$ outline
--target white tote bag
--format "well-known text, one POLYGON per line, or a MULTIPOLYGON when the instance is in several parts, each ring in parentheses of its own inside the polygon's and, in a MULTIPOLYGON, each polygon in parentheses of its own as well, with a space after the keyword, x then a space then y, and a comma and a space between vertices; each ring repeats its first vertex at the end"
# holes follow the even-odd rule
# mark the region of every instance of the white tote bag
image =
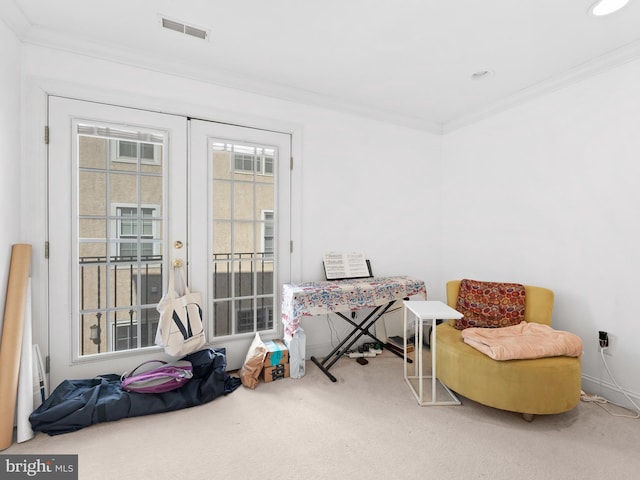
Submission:
POLYGON ((162 346, 167 354, 173 357, 180 357, 197 351, 203 348, 206 342, 202 317, 201 300, 201 294, 191 292, 187 284, 183 266, 179 268, 170 268, 168 289, 157 306, 160 317, 156 337, 156 344, 162 346), (176 292, 174 276, 180 277, 185 293, 181 296, 176 292))

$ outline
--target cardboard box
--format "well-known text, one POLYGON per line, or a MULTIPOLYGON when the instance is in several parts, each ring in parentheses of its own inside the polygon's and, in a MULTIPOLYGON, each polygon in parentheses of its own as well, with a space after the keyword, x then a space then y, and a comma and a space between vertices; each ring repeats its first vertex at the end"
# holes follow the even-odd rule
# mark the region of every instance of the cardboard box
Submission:
POLYGON ((267 383, 284 378, 289 378, 290 374, 290 367, 289 363, 266 367, 266 365, 262 371, 262 377, 265 383, 267 383))
POLYGON ((267 350, 267 353, 264 360, 263 365, 265 368, 282 364, 289 364, 289 353, 287 348, 282 340, 272 340, 264 342, 267 350))

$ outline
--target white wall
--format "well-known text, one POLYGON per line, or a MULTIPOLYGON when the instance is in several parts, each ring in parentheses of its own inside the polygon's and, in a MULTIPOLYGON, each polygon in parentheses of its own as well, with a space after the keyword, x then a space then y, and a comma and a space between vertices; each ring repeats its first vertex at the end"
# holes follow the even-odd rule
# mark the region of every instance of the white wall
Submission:
MULTIPOLYGON (((257 125, 281 124, 296 133, 296 182, 294 200, 298 214, 295 238, 299 261, 293 281, 321 279, 320 253, 328 249, 365 250, 377 275, 406 274, 425 279, 430 299, 444 299, 444 284, 447 279, 463 277, 521 282, 551 287, 556 293, 554 326, 580 334, 586 345, 583 366, 585 389, 623 402, 613 391, 596 347, 598 329, 610 332, 611 347, 606 357, 618 382, 633 395, 640 396, 639 353, 635 345, 640 329, 633 315, 637 286, 638 189, 640 137, 635 130, 640 121, 639 63, 628 64, 441 137, 330 110, 297 104, 146 70, 34 46, 24 46, 24 82, 30 92, 44 90, 86 98, 208 118, 257 125)), ((18 139, 20 46, 0 23, 0 50, 6 66, 0 75, 0 123, 2 224, 16 224, 19 218, 15 206, 17 183, 9 179, 17 174, 18 139)), ((44 220, 43 175, 40 165, 43 147, 27 147, 25 176, 33 190, 22 195, 23 209, 32 221, 25 227, 27 240, 41 246, 44 220)), ((312 353, 322 354, 331 340, 326 318, 303 320, 312 353)), ((5 230, 0 237, 0 282, 5 282, 8 269, 8 245, 18 240, 17 233, 5 230)), ((44 106, 39 96, 26 95, 28 126, 44 121, 44 106)), ((41 138, 39 129, 27 135, 26 145, 36 145, 41 138)))
MULTIPOLYGON (((413 219, 432 218, 435 225, 438 213, 441 141, 439 136, 321 108, 311 107, 151 71, 35 46, 25 46, 24 66, 25 80, 29 90, 38 93, 42 89, 49 92, 193 116, 207 119, 261 126, 281 125, 294 131, 295 180, 294 209, 298 211, 294 239, 299 261, 293 281, 322 280, 321 253, 326 250, 363 250, 371 260, 375 275, 405 274, 418 277, 430 284, 439 265, 440 242, 433 229, 421 222, 411 226, 413 219)), ((325 320, 321 317, 315 320, 306 318, 303 324, 307 332, 308 352, 321 354, 328 351, 330 332, 325 320)), ((41 236, 44 198, 36 201, 31 193, 22 199, 30 208, 34 222, 29 237, 41 236)), ((30 124, 37 125, 45 106, 39 95, 28 95, 30 124)), ((44 184, 45 177, 30 158, 29 176, 35 184, 44 184)), ((39 135, 34 134, 29 144, 38 145, 39 135)), ((28 157, 41 157, 44 153, 36 151, 28 157)))
POLYGON ((440 137, 388 124, 360 120, 356 123, 335 122, 342 116, 327 111, 314 116, 314 123, 308 123, 305 129, 304 184, 304 240, 305 252, 310 254, 304 265, 304 277, 314 279, 322 276, 322 265, 316 260, 324 250, 363 250, 371 261, 374 275, 412 275, 429 282, 439 264, 439 235, 433 235, 433 226, 424 224, 427 219, 438 225, 439 180, 440 174, 440 137))
POLYGON ((639 289, 640 177, 640 90, 640 61, 622 66, 532 101, 445 136, 443 146, 443 188, 446 193, 443 224, 447 237, 443 245, 443 268, 446 278, 473 278, 481 280, 513 281, 549 287, 555 291, 554 327, 577 333, 584 341, 583 369, 585 390, 629 404, 613 391, 597 347, 599 329, 609 332, 610 348, 605 358, 619 384, 636 397, 640 397, 640 323, 635 317, 639 289))
MULTIPOLYGON (((304 281, 323 278, 322 264, 317 260, 325 250, 363 250, 370 260, 374 275, 409 275, 425 281, 430 299, 440 267, 440 255, 439 216, 440 138, 426 134, 391 125, 359 120, 357 124, 338 121, 341 117, 333 112, 324 112, 315 115, 305 128, 303 236, 304 247, 303 276, 304 281)), ((307 334, 307 353, 322 357, 329 352, 325 345, 318 345, 318 339, 325 339, 334 327, 338 333, 332 338, 335 346, 344 338, 344 320, 318 317, 303 318, 302 325, 307 334)), ((368 311, 358 312, 358 319, 363 319, 368 311)))
MULTIPOLYGON (((0 240, 0 312, 4 312, 6 289, 9 271, 12 244, 21 242, 20 231, 20 210, 19 206, 20 190, 20 152, 21 140, 20 136, 21 108, 20 102, 21 78, 20 74, 21 66, 21 47, 13 32, 0 20, 0 57, 2 64, 0 71, 0 204, 0 223, 1 227, 0 240)), ((0 316, 0 328, 3 320, 0 316)))

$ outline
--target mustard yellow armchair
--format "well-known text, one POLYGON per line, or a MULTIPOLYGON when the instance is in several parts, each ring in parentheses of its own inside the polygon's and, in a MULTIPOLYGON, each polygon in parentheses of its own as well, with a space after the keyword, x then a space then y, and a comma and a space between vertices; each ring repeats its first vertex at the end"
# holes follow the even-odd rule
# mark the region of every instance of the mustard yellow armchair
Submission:
MULTIPOLYGON (((463 342, 461 330, 455 329, 453 320, 441 324, 437 327, 436 376, 452 390, 462 396, 488 406, 504 410, 522 413, 525 420, 531 421, 534 415, 566 412, 574 408, 580 402, 581 382, 581 357, 560 356, 535 359, 496 361, 463 342)), ((524 321, 551 325, 554 296, 552 291, 545 288, 525 285, 524 321)), ((452 308, 456 307, 461 280, 447 282, 447 302, 452 308)))

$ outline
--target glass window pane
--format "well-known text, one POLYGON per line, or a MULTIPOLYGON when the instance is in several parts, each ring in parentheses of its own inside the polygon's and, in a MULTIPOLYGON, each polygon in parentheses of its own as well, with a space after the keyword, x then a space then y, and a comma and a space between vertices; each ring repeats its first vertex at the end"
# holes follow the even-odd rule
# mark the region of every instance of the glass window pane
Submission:
POLYGON ((256 187, 256 196, 257 200, 256 204, 256 208, 258 212, 265 211, 273 211, 275 203, 275 186, 271 184, 257 184, 256 187))
POLYGON ((236 182, 234 185, 232 212, 234 220, 254 220, 254 183, 244 183, 236 182))
POLYGON ((213 155, 212 170, 214 179, 230 179, 233 168, 232 162, 234 161, 231 153, 223 150, 219 151, 214 150, 213 155))
POLYGON ((107 140, 103 138, 93 137, 82 135, 78 137, 79 158, 78 163, 80 168, 88 168, 104 170, 106 168, 107 150, 107 140))
POLYGON ((80 218, 78 222, 78 237, 81 239, 103 239, 107 238, 107 224, 106 219, 80 218))
POLYGON ((214 336, 224 336, 233 334, 231 323, 232 301, 228 301, 223 301, 215 302, 213 307, 214 336))
POLYGON ((118 158, 127 157, 133 159, 137 159, 138 154, 137 149, 137 143, 133 142, 125 141, 119 140, 121 141, 117 141, 118 149, 118 158))
POLYGON ((106 287, 107 271, 104 262, 99 262, 94 259, 89 259, 78 266, 78 291, 79 307, 81 311, 94 310, 105 306, 106 294, 106 287))
POLYGON ((256 267, 255 268, 256 276, 257 294, 259 295, 274 294, 274 285, 273 280, 274 274, 272 257, 257 258, 255 262, 256 267))
POLYGON ((264 173, 267 174, 273 175, 274 171, 274 161, 273 157, 265 157, 264 162, 264 173))
POLYGON ((137 304, 137 291, 136 287, 137 281, 137 270, 133 268, 135 262, 130 262, 116 263, 111 266, 111 275, 112 279, 111 288, 111 294, 112 306, 116 308, 125 307, 129 307, 128 310, 132 310, 137 304))
POLYGON ((236 314, 236 329, 237 333, 246 333, 255 331, 254 328, 254 317, 253 304, 252 300, 240 300, 236 302, 237 307, 236 314))
POLYGON ((212 214, 214 219, 229 220, 232 218, 231 200, 231 183, 227 181, 214 180, 212 193, 213 195, 213 199, 212 214))
POLYGON ((79 355, 91 355, 98 354, 102 352, 108 351, 108 325, 112 323, 112 313, 105 310, 100 311, 80 314, 79 343, 79 355))
POLYGON ((151 308, 145 308, 140 310, 141 334, 141 347, 146 347, 155 345, 155 339, 159 318, 159 314, 155 307, 151 308))
POLYGON ((268 330, 272 329, 274 327, 273 322, 273 300, 270 296, 269 298, 261 298, 257 299, 257 305, 258 329, 259 331, 268 330))
POLYGON ((135 142, 131 142, 120 140, 112 139, 108 141, 108 149, 109 169, 112 171, 122 171, 137 172, 138 168, 137 153, 137 145, 135 142))
POLYGON ((111 172, 109 175, 110 188, 109 189, 109 201, 111 205, 119 204, 132 205, 136 205, 138 202, 138 176, 134 174, 130 174, 122 172, 111 172))
POLYGON ((79 186, 78 189, 78 213, 83 216, 92 215, 98 215, 102 216, 106 215, 106 181, 107 175, 101 172, 87 171, 80 171, 78 177, 79 186))
POLYGON ((154 144, 143 143, 141 144, 140 145, 140 149, 141 159, 146 160, 154 161, 155 159, 154 151, 155 153, 154 144))
POLYGON ((254 295, 254 286, 253 282, 254 278, 253 271, 254 273, 254 263, 251 255, 245 255, 237 259, 234 263, 234 286, 235 290, 234 293, 235 297, 244 297, 254 295))
POLYGON ((214 221, 212 234, 213 236, 213 249, 214 259, 224 259, 229 257, 231 253, 231 222, 223 221, 214 221))
POLYGON ((79 136, 78 206, 79 214, 77 221, 79 238, 84 240, 79 243, 78 269, 80 309, 80 354, 85 355, 125 349, 132 349, 153 344, 158 317, 155 307, 162 296, 162 215, 163 195, 162 146, 153 143, 85 136, 79 136))
POLYGON ((225 299, 230 298, 232 293, 231 288, 231 262, 213 262, 213 294, 215 299, 225 299))
POLYGON ((273 266, 276 241, 275 208, 275 186, 273 174, 277 156, 276 148, 234 143, 217 140, 212 143, 213 155, 213 177, 211 181, 213 222, 214 276, 213 301, 217 304, 231 298, 236 302, 232 304, 237 334, 273 328, 273 304, 275 293, 273 266), (228 169, 232 169, 235 175, 228 175, 228 169), (227 258, 229 263, 223 263, 227 258))
POLYGON ((149 146, 145 146, 146 153, 143 153, 143 159, 139 168, 142 174, 153 174, 162 175, 162 168, 164 147, 161 145, 153 144, 145 144, 149 146))
POLYGON ((140 265, 136 273, 139 273, 140 279, 140 285, 137 287, 139 303, 142 305, 147 305, 155 307, 161 299, 163 292, 163 269, 161 263, 148 262, 140 265))
POLYGON ((256 248, 255 239, 256 225, 252 222, 234 222, 233 256, 237 258, 239 256, 248 254, 253 255, 256 248))
POLYGON ((148 205, 152 205, 156 208, 157 212, 156 216, 161 216, 161 206, 163 203, 163 180, 161 176, 156 176, 142 175, 140 178, 140 204, 144 206, 148 205))

